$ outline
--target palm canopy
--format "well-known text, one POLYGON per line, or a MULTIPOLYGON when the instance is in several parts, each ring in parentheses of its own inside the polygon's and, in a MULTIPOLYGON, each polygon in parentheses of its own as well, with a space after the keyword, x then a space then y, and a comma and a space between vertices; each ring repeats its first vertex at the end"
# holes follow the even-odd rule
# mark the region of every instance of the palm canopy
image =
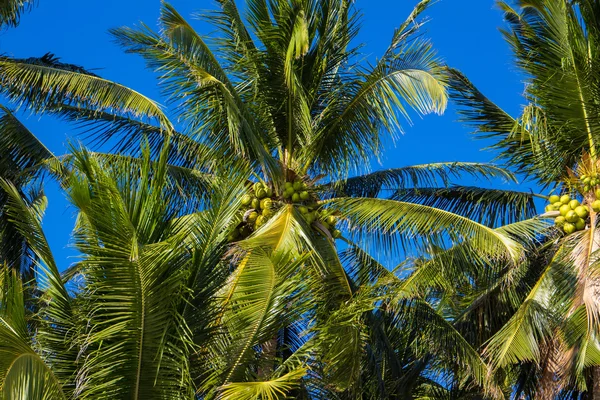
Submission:
POLYGON ((278 163, 302 176, 306 173, 336 175, 360 168, 381 153, 386 134, 394 136, 401 129, 400 118, 408 116, 409 107, 422 114, 444 111, 446 104, 445 78, 439 62, 429 43, 419 37, 416 19, 429 2, 424 0, 410 17, 394 34, 386 52, 372 65, 358 62, 358 48, 352 47, 359 30, 357 12, 349 1, 248 1, 245 22, 233 1, 220 1, 220 11, 202 16, 217 27, 218 37, 211 39, 212 48, 170 4, 163 3, 160 20, 160 34, 143 25, 140 29, 119 28, 112 31, 116 39, 127 51, 143 56, 151 69, 158 71, 161 86, 191 134, 206 138, 214 145, 231 147, 239 155, 251 157, 264 165, 273 153, 278 163))
MULTIPOLYGON (((494 140, 493 147, 509 166, 561 194, 569 194, 580 199, 585 208, 581 215, 590 215, 579 232, 572 233, 565 223, 564 229, 568 235, 551 235, 541 242, 531 257, 530 266, 519 280, 526 289, 499 319, 489 314, 490 320, 495 320, 495 329, 476 328, 479 333, 489 339, 484 346, 486 354, 496 368, 515 373, 516 388, 520 393, 541 398, 554 398, 577 395, 598 385, 599 374, 591 369, 600 366, 598 334, 597 254, 597 200, 600 194, 595 177, 600 166, 598 162, 598 80, 600 76, 598 47, 600 20, 600 5, 595 1, 540 0, 535 2, 517 1, 512 5, 499 1, 509 27, 503 33, 516 57, 516 63, 525 75, 526 87, 524 94, 527 103, 521 116, 512 117, 487 98, 458 71, 449 70, 451 94, 460 107, 463 120, 475 126, 477 135, 494 140)), ((561 228, 565 219, 549 205, 550 214, 561 228)), ((490 290, 501 281, 492 280, 490 290)))

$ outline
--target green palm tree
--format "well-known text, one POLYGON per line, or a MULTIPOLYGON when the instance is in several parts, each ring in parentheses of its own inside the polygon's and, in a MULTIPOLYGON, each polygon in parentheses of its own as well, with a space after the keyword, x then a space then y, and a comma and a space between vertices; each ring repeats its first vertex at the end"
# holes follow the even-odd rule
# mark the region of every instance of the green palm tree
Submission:
MULTIPOLYGON (((409 269, 421 264, 441 268, 445 256, 464 259, 475 251, 483 262, 515 266, 526 249, 518 237, 540 223, 537 219, 504 229, 495 224, 532 215, 532 195, 447 185, 462 174, 514 180, 513 175, 498 167, 474 163, 443 163, 399 168, 348 178, 350 172, 362 171, 401 130, 401 121, 412 109, 421 114, 444 111, 446 103, 446 75, 430 44, 420 37, 418 17, 430 2, 422 0, 393 36, 388 50, 373 64, 360 62, 359 49, 352 47, 358 31, 357 13, 350 1, 247 1, 245 22, 232 1, 219 1, 220 9, 209 16, 221 35, 208 43, 168 3, 162 6, 159 34, 147 27, 113 30, 113 35, 128 51, 142 55, 157 73, 173 114, 141 94, 49 55, 30 59, 0 58, 0 90, 9 100, 36 113, 52 114, 78 125, 98 142, 112 144, 116 154, 76 153, 74 164, 60 164, 54 159, 35 160, 29 172, 50 166, 81 210, 75 239, 86 260, 65 272, 62 280, 84 276, 75 316, 41 317, 41 321, 64 318, 47 326, 51 344, 65 347, 61 351, 45 346, 35 334, 31 341, 46 360, 66 396, 97 398, 103 390, 112 397, 179 397, 197 394, 205 398, 334 398, 423 396, 446 389, 442 381, 448 379, 461 393, 473 388, 498 398, 498 386, 487 381, 488 367, 475 349, 431 300, 370 259, 364 249, 392 257, 402 254, 403 246, 422 257, 408 260, 409 269), (402 197, 442 188, 448 192, 436 206, 402 197), (63 325, 77 343, 56 338, 54 329, 63 325), (103 267, 113 264, 125 267, 109 277, 103 267), (161 153, 160 173, 147 166, 161 153), (450 210, 457 198, 473 206, 450 210), (210 191, 229 193, 214 201, 210 191), (91 194, 108 192, 101 202, 91 194), (169 200, 159 197, 167 184, 169 200), (206 215, 213 219, 201 223, 195 220, 206 215), (87 325, 70 327, 82 319, 87 325), (178 295, 165 296, 167 288, 178 295), (140 143, 146 150, 140 159, 140 143)), ((9 142, 18 147, 21 140, 37 150, 42 146, 31 133, 15 135, 9 142)), ((37 206, 36 198, 24 203, 29 208, 37 206)), ((53 263, 37 253, 44 265, 53 263)))
MULTIPOLYGON (((517 396, 525 395, 529 398, 600 398, 600 353, 598 311, 597 240, 597 207, 593 205, 599 194, 595 177, 600 165, 598 161, 598 106, 600 98, 596 89, 600 75, 598 46, 600 21, 600 5, 595 1, 540 0, 535 2, 517 1, 513 7, 507 3, 499 2, 509 26, 503 33, 516 57, 516 63, 526 76, 525 105, 522 116, 513 118, 488 99, 457 71, 450 70, 452 93, 460 107, 464 120, 476 126, 479 136, 494 140, 493 147, 509 167, 557 193, 579 198, 589 213, 585 226, 573 234, 569 225, 552 233, 541 232, 530 258, 504 293, 498 292, 488 300, 499 304, 496 309, 482 312, 482 318, 490 322, 485 326, 472 324, 472 330, 487 339, 481 345, 499 376, 512 376, 517 396)), ((506 278, 499 276, 482 286, 483 291, 491 291, 506 278)), ((559 213, 549 206, 547 216, 554 219, 559 213)), ((557 225, 561 227, 565 220, 556 218, 557 225)))

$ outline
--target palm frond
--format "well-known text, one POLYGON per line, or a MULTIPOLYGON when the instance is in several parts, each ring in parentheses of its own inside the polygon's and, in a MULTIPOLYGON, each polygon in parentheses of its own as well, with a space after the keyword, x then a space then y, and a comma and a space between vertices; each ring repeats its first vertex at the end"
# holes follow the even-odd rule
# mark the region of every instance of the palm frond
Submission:
POLYGON ((336 196, 363 197, 377 197, 384 190, 406 189, 412 187, 435 186, 439 185, 448 186, 451 180, 465 176, 490 180, 495 177, 511 182, 516 182, 516 178, 510 171, 491 164, 460 162, 446 162, 444 163, 431 163, 384 170, 335 182, 325 185, 326 190, 330 188, 336 196))
POLYGON ((414 244, 424 240, 430 244, 437 237, 444 235, 453 243, 458 243, 464 240, 469 240, 473 247, 482 253, 493 258, 504 258, 516 262, 522 255, 522 246, 517 242, 504 234, 457 214, 423 205, 389 200, 366 198, 337 198, 327 202, 330 207, 339 211, 349 223, 350 230, 360 234, 367 232, 385 248, 391 249, 398 248, 392 236, 397 235, 397 239, 406 242, 412 240, 414 244))
POLYGON ((138 116, 156 119, 164 130, 172 130, 172 126, 158 104, 135 91, 124 86, 99 77, 77 66, 60 62, 53 54, 47 54, 39 58, 18 59, 6 57, 0 58, 0 82, 2 82, 2 91, 10 100, 19 105, 23 105, 36 112, 40 112, 58 107, 62 104, 87 107, 100 111, 113 110, 138 116))
POLYGON ((3 28, 7 26, 12 27, 18 26, 21 17, 23 13, 27 12, 34 8, 37 2, 36 0, 5 0, 0 5, 0 28, 3 28))
POLYGON ((290 391, 299 386, 299 383, 306 373, 305 369, 301 368, 290 372, 282 376, 267 381, 257 382, 251 382, 229 383, 222 386, 216 399, 223 400, 252 400, 256 399, 275 400, 285 397, 290 391))
POLYGON ((536 214, 534 198, 543 196, 530 193, 511 190, 492 189, 454 185, 448 188, 435 188, 421 187, 396 190, 390 198, 394 200, 420 204, 452 212, 463 216, 487 226, 500 226, 527 219, 533 218, 536 214))

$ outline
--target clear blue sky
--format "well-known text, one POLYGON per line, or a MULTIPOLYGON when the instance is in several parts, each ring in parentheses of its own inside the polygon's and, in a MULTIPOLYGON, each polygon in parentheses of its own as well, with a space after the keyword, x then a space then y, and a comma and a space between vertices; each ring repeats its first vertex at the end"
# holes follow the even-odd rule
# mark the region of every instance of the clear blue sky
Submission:
MULTIPOLYGON (((161 102, 154 76, 139 57, 125 54, 113 43, 107 32, 109 28, 126 25, 131 26, 140 21, 154 27, 158 18, 160 0, 120 0, 86 1, 64 0, 58 1, 40 0, 38 8, 23 16, 20 26, 0 33, 0 52, 17 57, 40 56, 50 51, 66 62, 81 65, 104 77, 129 86, 161 102)), ((441 56, 447 64, 462 71, 489 97, 514 116, 521 108, 523 87, 522 80, 512 63, 511 52, 498 31, 503 24, 502 15, 494 0, 440 0, 427 11, 426 36, 430 38, 441 56)), ((473 140, 467 128, 458 123, 454 109, 451 105, 444 116, 415 117, 413 126, 406 126, 406 134, 387 152, 383 167, 394 167, 438 161, 491 161, 494 154, 480 150, 485 146, 485 142, 473 140)), ((360 41, 366 44, 362 51, 372 60, 382 53, 388 44, 394 29, 404 20, 417 2, 416 0, 356 0, 355 4, 363 13, 360 41)), ((63 268, 75 261, 72 257, 76 254, 69 246, 69 235, 73 225, 74 212, 56 188, 47 189, 50 203, 45 222, 45 228, 58 263, 63 268)), ((25 118, 24 122, 56 154, 64 154, 67 140, 76 133, 71 127, 47 117, 36 117, 25 118)), ((184 17, 196 12, 215 8, 215 3, 209 0, 199 1, 173 0, 172 3, 184 17)), ((196 20, 196 28, 203 34, 210 34, 210 27, 196 20)), ((520 189, 528 190, 531 184, 524 184, 520 189)))

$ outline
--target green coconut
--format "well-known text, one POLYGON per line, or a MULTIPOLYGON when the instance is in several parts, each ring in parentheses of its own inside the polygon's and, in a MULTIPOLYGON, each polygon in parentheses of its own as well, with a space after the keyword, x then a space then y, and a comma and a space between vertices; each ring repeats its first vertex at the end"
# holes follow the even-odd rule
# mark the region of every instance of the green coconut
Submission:
POLYGON ((569 206, 574 210, 575 209, 579 206, 580 206, 580 202, 578 200, 574 199, 569 202, 569 206))
POLYGON ((270 198, 266 198, 260 201, 260 208, 263 209, 263 210, 272 208, 273 203, 271 199, 270 198))
POLYGON ((580 218, 586 218, 588 215, 588 208, 584 206, 579 206, 574 210, 580 218))
POLYGON ((247 206, 251 204, 252 200, 252 196, 251 196, 247 194, 243 196, 241 201, 242 205, 247 206))
POLYGON ((563 227, 564 232, 568 234, 571 234, 576 231, 576 228, 574 224, 567 222, 566 222, 563 227))
POLYGON ((560 213, 562 216, 566 216, 567 212, 571 211, 571 209, 569 205, 568 204, 564 204, 560 203, 562 204, 559 209, 560 213))
POLYGON ((566 222, 574 223, 580 218, 574 210, 571 210, 566 213, 565 218, 568 221, 566 222))

